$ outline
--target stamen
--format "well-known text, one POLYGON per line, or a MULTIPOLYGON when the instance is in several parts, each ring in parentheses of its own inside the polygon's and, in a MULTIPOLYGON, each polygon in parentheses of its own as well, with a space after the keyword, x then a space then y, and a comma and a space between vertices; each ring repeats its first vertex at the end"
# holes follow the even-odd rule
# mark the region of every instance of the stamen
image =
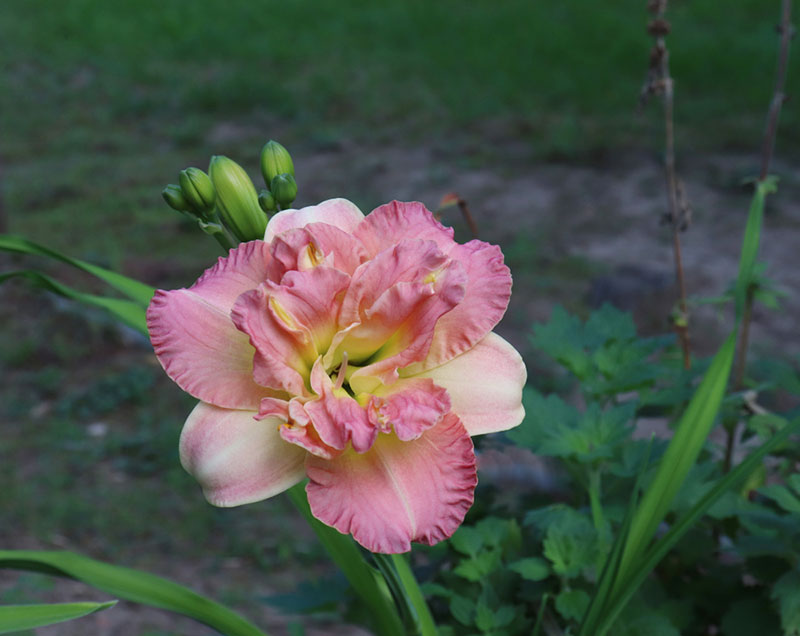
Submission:
POLYGON ((348 355, 346 351, 343 354, 343 358, 339 370, 334 388, 335 391, 342 388, 344 382, 348 364, 348 355))

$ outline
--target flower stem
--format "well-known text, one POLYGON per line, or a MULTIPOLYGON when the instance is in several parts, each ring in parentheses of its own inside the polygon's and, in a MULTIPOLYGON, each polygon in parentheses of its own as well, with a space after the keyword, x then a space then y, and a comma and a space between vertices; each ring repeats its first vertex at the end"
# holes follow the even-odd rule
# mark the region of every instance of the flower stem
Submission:
POLYGON ((390 557, 405 591, 414 607, 417 613, 418 623, 422 636, 436 636, 438 631, 422 592, 405 555, 395 554, 390 557))
POLYGON ((230 238, 221 224, 213 222, 207 222, 200 220, 198 224, 202 231, 208 235, 212 236, 220 245, 226 254, 238 244, 238 240, 235 244, 230 238))
POLYGON ((351 538, 322 523, 313 516, 309 506, 303 482, 290 488, 287 493, 294 504, 307 520, 332 559, 343 572, 357 595, 369 608, 377 634, 381 636, 406 636, 406 630, 399 614, 386 579, 366 562, 361 551, 351 538))

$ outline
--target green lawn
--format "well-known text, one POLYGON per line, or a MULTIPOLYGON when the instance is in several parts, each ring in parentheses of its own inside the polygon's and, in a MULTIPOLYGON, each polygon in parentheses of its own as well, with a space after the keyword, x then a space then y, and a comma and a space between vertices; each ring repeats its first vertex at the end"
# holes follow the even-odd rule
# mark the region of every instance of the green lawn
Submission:
MULTIPOLYGON (((520 132, 547 145, 590 131, 594 142, 613 146, 629 124, 646 67, 649 41, 644 28, 648 17, 642 0, 541 2, 522 0, 466 2, 397 0, 342 2, 331 0, 269 2, 202 0, 188 4, 182 2, 69 0, 56 4, 43 0, 7 0, 0 15, 0 35, 4 64, 2 100, 7 157, 69 153, 82 146, 89 153, 99 143, 113 152, 133 128, 143 145, 192 144, 208 123, 248 115, 264 117, 312 135, 355 134, 392 139, 395 125, 424 134, 432 130, 451 133, 490 121, 510 121, 520 126, 520 132)), ((737 143, 739 127, 761 122, 772 83, 779 2, 744 0, 721 7, 715 0, 672 2, 673 33, 670 37, 680 125, 714 143, 737 143)), ((792 131, 797 118, 786 112, 786 131, 792 131)))
MULTIPOLYGON (((658 149, 661 136, 656 103, 640 117, 634 113, 650 49, 645 1, 489 2, 383 0, 378 2, 201 0, 191 3, 157 0, 64 0, 7 0, 0 8, 0 154, 3 166, 1 186, 12 231, 49 240, 52 245, 120 267, 134 254, 192 253, 192 235, 174 237, 157 192, 187 164, 205 166, 211 153, 230 154, 253 169, 260 142, 276 136, 293 151, 308 155, 349 138, 364 144, 398 145, 435 144, 446 154, 460 155, 468 142, 470 161, 502 164, 504 142, 523 143, 523 160, 555 157, 582 160, 630 146, 658 149), (106 237, 125 237, 125 253, 112 241, 92 244, 100 229, 106 237)), ((743 0, 722 10, 716 0, 672 2, 673 33, 669 38, 676 81, 676 119, 680 152, 753 147, 760 134, 774 76, 778 2, 743 0)), ((797 109, 785 108, 778 149, 796 149, 800 143, 797 109)))

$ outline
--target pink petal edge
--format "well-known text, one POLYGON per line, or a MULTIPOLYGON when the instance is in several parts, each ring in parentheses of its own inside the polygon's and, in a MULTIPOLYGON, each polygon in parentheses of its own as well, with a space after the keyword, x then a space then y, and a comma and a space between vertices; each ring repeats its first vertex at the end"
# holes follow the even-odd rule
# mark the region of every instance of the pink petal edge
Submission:
POLYGON ((265 279, 270 260, 269 247, 261 241, 252 241, 240 245, 210 268, 188 289, 157 291, 147 311, 147 323, 155 353, 166 372, 182 389, 201 400, 227 408, 256 408, 261 398, 270 392, 255 383, 252 376, 254 350, 236 329, 229 317, 231 308, 240 294, 259 285, 265 279))
POLYGON ((449 253, 450 258, 462 264, 467 271, 467 282, 464 296, 460 303, 437 322, 432 342, 426 360, 412 364, 408 370, 412 374, 440 365, 469 350, 492 330, 505 314, 511 295, 512 280, 509 268, 505 265, 502 252, 498 246, 474 240, 462 245, 455 245, 449 253))
POLYGON ((170 291, 157 291, 147 311, 147 324, 155 354, 165 371, 182 389, 198 399, 226 408, 245 408, 256 409, 262 398, 270 394, 269 390, 256 384, 253 378, 253 358, 255 351, 248 341, 247 336, 236 329, 229 315, 208 302, 190 288, 170 291))
POLYGON ((430 211, 421 202, 407 202, 393 201, 377 208, 367 215, 355 230, 356 237, 360 239, 368 251, 373 256, 405 239, 433 240, 442 252, 447 254, 456 243, 453 239, 454 230, 444 226, 435 219, 430 211))
POLYGON ((403 442, 390 435, 381 435, 369 452, 360 455, 349 449, 333 460, 324 460, 309 454, 306 461, 306 470, 310 480, 306 488, 312 512, 318 519, 344 533, 351 533, 356 541, 370 551, 384 553, 401 553, 411 549, 411 540, 431 545, 448 537, 457 529, 472 504, 477 477, 475 457, 472 442, 457 417, 450 413, 436 426, 414 441, 403 442))

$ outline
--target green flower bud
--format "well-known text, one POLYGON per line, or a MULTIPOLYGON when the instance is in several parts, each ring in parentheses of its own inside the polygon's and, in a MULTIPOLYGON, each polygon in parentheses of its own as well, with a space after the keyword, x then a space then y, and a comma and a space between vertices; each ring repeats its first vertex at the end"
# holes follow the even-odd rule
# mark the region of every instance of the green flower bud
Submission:
POLYGON ((213 184, 208 175, 198 168, 190 167, 180 172, 179 179, 182 191, 185 199, 200 216, 207 218, 213 210, 216 198, 216 192, 213 184))
POLYGON ((290 174, 280 174, 271 180, 270 189, 276 201, 283 207, 290 205, 296 198, 298 189, 294 177, 290 174))
POLYGON ((277 203, 275 198, 269 190, 264 189, 259 192, 258 199, 259 204, 261 208, 264 212, 268 214, 277 211, 277 203))
POLYGON ((175 184, 168 184, 162 192, 162 196, 168 205, 172 208, 177 211, 185 212, 192 211, 190 204, 186 200, 180 186, 175 184))
POLYGON ((270 140, 262 149, 261 154, 261 169, 264 180, 268 187, 269 187, 275 177, 282 174, 288 174, 294 177, 294 169, 293 162, 289 153, 283 146, 274 140, 270 140))
POLYGON ((257 193, 251 180, 243 168, 232 160, 224 156, 213 156, 209 168, 209 174, 217 193, 217 202, 220 218, 228 229, 241 241, 263 239, 265 233, 267 218, 259 206, 257 193))

